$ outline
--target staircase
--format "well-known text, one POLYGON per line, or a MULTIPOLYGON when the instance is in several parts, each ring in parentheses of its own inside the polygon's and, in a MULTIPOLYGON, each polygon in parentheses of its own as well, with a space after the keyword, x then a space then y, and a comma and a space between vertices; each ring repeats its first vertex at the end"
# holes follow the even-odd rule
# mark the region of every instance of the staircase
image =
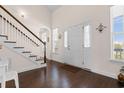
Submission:
POLYGON ((21 56, 25 58, 28 60, 29 60, 35 64, 39 65, 37 66, 40 67, 38 66, 45 67, 46 65, 46 43, 44 42, 40 39, 31 31, 17 19, 8 11, 2 6, 0 4, 0 43, 11 50, 11 51, 15 52, 19 55, 23 55, 21 56))

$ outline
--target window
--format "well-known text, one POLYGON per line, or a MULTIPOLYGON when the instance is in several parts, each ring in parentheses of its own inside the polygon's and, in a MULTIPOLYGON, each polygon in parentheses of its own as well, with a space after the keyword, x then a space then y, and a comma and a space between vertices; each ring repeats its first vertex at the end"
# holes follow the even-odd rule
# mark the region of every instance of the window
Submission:
POLYGON ((56 29, 53 29, 53 36, 52 34, 53 39, 52 42, 53 40, 52 44, 53 42, 52 46, 53 45, 52 49, 53 53, 55 53, 57 48, 58 35, 58 28, 54 28, 56 29))
POLYGON ((90 25, 86 25, 85 27, 84 25, 84 47, 90 47, 90 25))
POLYGON ((41 34, 43 35, 41 36, 43 41, 46 42, 47 42, 47 33, 45 32, 41 34))
POLYGON ((66 30, 64 33, 64 47, 67 48, 68 46, 68 32, 66 30))
POLYGON ((118 16, 117 16, 113 18, 112 19, 112 58, 115 59, 120 60, 124 60, 124 16, 122 15, 118 16))

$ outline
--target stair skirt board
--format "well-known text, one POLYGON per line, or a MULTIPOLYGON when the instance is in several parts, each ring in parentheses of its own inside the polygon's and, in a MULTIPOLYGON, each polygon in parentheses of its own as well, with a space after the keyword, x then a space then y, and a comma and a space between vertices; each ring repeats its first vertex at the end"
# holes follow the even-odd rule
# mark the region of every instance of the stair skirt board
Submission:
MULTIPOLYGON (((44 63, 44 61, 40 62, 33 61, 28 58, 24 57, 22 58, 25 59, 30 63, 31 61, 33 63, 32 66, 28 66, 17 70, 18 74, 19 73, 32 70, 45 67, 47 66, 47 63, 44 63)), ((17 53, 21 58, 22 55, 16 52, 13 51, 15 50, 8 48, 8 47, 4 45, 4 48, 6 48, 5 51, 7 48, 7 51, 11 51, 12 52, 16 55, 17 53)), ((15 62, 15 61, 14 60, 14 62, 15 62)), ((27 62, 27 64, 28 64, 28 63, 27 62)), ((16 70, 16 69, 15 68, 15 70, 16 70)))
POLYGON ((40 66, 38 66, 31 68, 23 69, 22 71, 18 71, 18 73, 20 73, 32 70, 36 69, 41 68, 47 67, 47 63, 45 63, 41 64, 40 66))

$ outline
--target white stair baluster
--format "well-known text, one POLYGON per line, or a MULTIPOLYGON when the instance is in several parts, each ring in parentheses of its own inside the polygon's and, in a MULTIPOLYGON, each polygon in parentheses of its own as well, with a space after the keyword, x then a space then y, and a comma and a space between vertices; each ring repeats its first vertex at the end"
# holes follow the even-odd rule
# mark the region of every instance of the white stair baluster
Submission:
POLYGON ((5 20, 5 35, 7 35, 7 20, 5 20))
POLYGON ((7 32, 9 33, 7 33, 9 41, 10 39, 10 23, 8 23, 7 29, 8 27, 7 31, 8 30, 7 32))
POLYGON ((25 48, 28 49, 27 46, 28 48, 28 39, 26 34, 25 37, 25 41, 26 45, 25 48))
POLYGON ((19 32, 17 28, 16 27, 17 35, 17 48, 19 45, 19 32))
POLYGON ((3 33, 3 17, 1 17, 1 36, 3 33))
POLYGON ((22 46, 21 41, 22 39, 21 34, 21 30, 20 33, 20 48, 22 46))
POLYGON ((16 27, 14 27, 15 39, 16 43, 17 41, 17 32, 16 27))
POLYGON ((7 21, 8 20, 4 19, 4 35, 6 35, 7 27, 7 21))
POLYGON ((6 20, 4 18, 4 28, 3 35, 5 35, 6 27, 6 20))
POLYGON ((14 40, 14 28, 12 23, 11 31, 12 35, 11 33, 12 39, 13 42, 14 40))
POLYGON ((11 42, 11 37, 12 39, 11 34, 11 23, 9 29, 9 34, 10 40, 11 42))
POLYGON ((6 34, 9 38, 9 22, 7 22, 7 30, 6 34))
POLYGON ((0 14, 0 36, 2 33, 2 16, 0 14))
POLYGON ((16 31, 14 25, 13 27, 13 36, 15 42, 16 40, 16 31))

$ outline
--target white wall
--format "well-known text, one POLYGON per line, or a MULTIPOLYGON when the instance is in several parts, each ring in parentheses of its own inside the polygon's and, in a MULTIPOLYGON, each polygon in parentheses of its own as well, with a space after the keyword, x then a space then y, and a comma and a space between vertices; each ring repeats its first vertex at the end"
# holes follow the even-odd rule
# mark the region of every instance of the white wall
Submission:
MULTIPOLYGON (((39 32, 42 31, 42 28, 48 28, 49 32, 48 35, 51 39, 51 30, 50 32, 51 26, 51 15, 47 7, 43 5, 5 5, 4 7, 10 12, 18 19, 27 27, 35 34, 39 37, 39 32), (24 18, 21 17, 21 14, 24 14, 24 18)), ((51 45, 50 47, 51 43, 51 40, 50 42, 47 42, 47 58, 50 58, 50 54, 49 56, 51 49, 50 51, 51 47, 50 49, 51 45)))
MULTIPOLYGON (((110 61, 110 43, 111 45, 110 38, 110 6, 62 6, 62 7, 55 11, 52 16, 52 28, 54 28, 58 27, 61 34, 64 31, 61 29, 64 29, 70 26, 81 23, 89 21, 92 27, 91 32, 91 60, 92 60, 90 64, 90 69, 94 72, 105 75, 110 77, 117 78, 117 75, 121 66, 124 65, 124 63, 118 62, 116 62, 110 61), (108 27, 101 33, 97 31, 96 30, 97 26, 98 28, 99 23, 104 23, 102 24, 108 27)), ((63 55, 65 55, 63 52, 63 47, 64 46, 60 45, 58 50, 57 54, 52 54, 52 59, 55 60, 60 61, 58 62, 63 62, 64 58, 63 55)), ((61 45, 63 41, 63 37, 60 41, 59 39, 59 45, 60 43, 61 45)), ((83 60, 78 60, 81 61, 83 60)), ((80 56, 82 56, 81 54, 80 56)))
MULTIPOLYGON (((117 75, 121 66, 124 65, 124 63, 111 61, 110 60, 110 21, 110 6, 62 6, 52 14, 52 28, 54 28, 58 27, 61 34, 64 31, 62 30, 70 26, 88 21, 89 21, 92 27, 91 38, 91 60, 90 67, 92 71, 97 73, 116 78, 117 75), (99 33, 96 29, 101 21, 107 28, 101 33, 99 33)), ((44 25, 50 28, 51 24, 50 18, 51 18, 49 13, 47 9, 43 6, 36 6, 35 8, 31 6, 4 6, 11 12, 27 26, 37 35, 40 30, 40 28, 43 24, 44 27, 44 25), (22 10, 20 9, 24 9, 21 11, 25 11, 25 15, 26 14, 24 19, 20 18, 19 14, 17 13, 22 10), (39 11, 36 11, 37 10, 39 11), (42 12, 39 12, 40 11, 42 12)), ((63 36, 62 38, 58 43, 58 50, 57 54, 51 54, 52 55, 52 59, 55 60, 62 62, 63 62, 65 54, 64 55, 63 48, 63 36)), ((49 44, 50 47, 48 48, 49 52, 50 52, 51 42, 49 44)), ((51 36, 51 32, 49 35, 51 36)), ((49 54, 50 54, 50 53, 46 53, 49 54)), ((81 61, 83 60, 78 60, 81 61)), ((80 56, 82 56, 81 54, 80 56)))

